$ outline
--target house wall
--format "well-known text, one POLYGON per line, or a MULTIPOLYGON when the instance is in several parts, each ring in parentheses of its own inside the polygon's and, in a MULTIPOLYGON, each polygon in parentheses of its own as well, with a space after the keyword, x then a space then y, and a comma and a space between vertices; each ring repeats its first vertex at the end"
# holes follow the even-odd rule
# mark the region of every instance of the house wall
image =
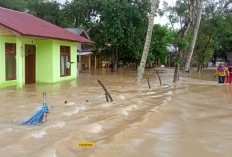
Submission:
MULTIPOLYGON (((16 39, 17 38, 13 37, 0 36, 0 88, 8 86, 16 85, 17 84, 16 80, 14 80, 6 81, 5 63, 5 43, 16 43, 16 39)), ((17 51, 16 54, 17 56, 17 51)), ((17 76, 17 73, 16 74, 17 76)))
POLYGON ((77 46, 76 42, 70 42, 54 40, 52 45, 53 45, 53 77, 54 75, 53 82, 55 82, 67 80, 76 79, 77 75, 77 46), (71 64, 71 75, 69 76, 61 77, 60 74, 60 66, 56 66, 61 64, 60 63, 60 46, 70 46, 71 64), (57 53, 58 51, 59 53, 57 53))
POLYGON ((82 68, 85 69, 89 69, 90 67, 90 55, 82 55, 81 58, 82 68))
POLYGON ((0 88, 15 85, 20 88, 25 84, 25 44, 36 45, 36 83, 52 83, 67 80, 76 79, 77 75, 77 54, 76 56, 77 49, 76 42, 72 42, 56 40, 46 39, 40 39, 23 37, 3 36, 0 35, 0 88), (16 43, 16 80, 6 81, 5 70, 5 43, 16 43), (71 62, 73 62, 71 65, 71 76, 61 77, 60 74, 60 45, 66 46, 70 46, 71 56, 71 62))
POLYGON ((37 77, 36 82, 47 83, 52 83, 67 80, 76 79, 77 75, 77 58, 76 53, 77 51, 76 42, 71 42, 55 40, 37 40, 37 46, 36 59, 37 61, 36 65, 37 69, 36 67, 37 74, 36 72, 37 77), (61 77, 60 74, 60 46, 70 46, 71 56, 71 62, 73 62, 71 65, 71 75, 69 76, 61 77))
POLYGON ((53 74, 53 53, 52 40, 37 40, 36 43, 37 44, 36 49, 36 82, 39 83, 52 83, 54 79, 54 76, 50 74, 53 74))
POLYGON ((85 69, 96 68, 100 68, 105 67, 105 64, 103 65, 101 58, 99 55, 83 55, 81 56, 81 60, 82 68, 85 69))

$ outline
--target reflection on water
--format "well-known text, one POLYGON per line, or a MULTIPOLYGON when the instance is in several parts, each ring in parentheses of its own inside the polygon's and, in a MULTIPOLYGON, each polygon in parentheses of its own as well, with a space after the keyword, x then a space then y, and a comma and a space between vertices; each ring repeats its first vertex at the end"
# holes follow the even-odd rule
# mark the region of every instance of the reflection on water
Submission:
POLYGON ((101 69, 82 72, 77 80, 69 81, 63 83, 51 84, 28 85, 21 90, 16 90, 14 86, 0 90, 1 107, 0 114, 0 157, 7 157, 89 157, 129 157, 133 156, 138 157, 144 156, 151 157, 227 157, 231 156, 232 138, 232 85, 217 85, 216 80, 212 78, 214 71, 209 71, 202 74, 193 73, 181 78, 177 84, 172 83, 173 69, 158 69, 162 80, 162 86, 160 86, 154 69, 147 70, 145 74, 143 83, 135 83, 136 71, 132 70, 120 70, 116 73, 112 73, 107 69, 101 69), (47 92, 47 102, 51 111, 48 116, 48 122, 43 125, 35 127, 30 127, 20 126, 19 123, 25 120, 38 110, 42 104, 42 93, 47 92), (114 100, 113 102, 106 102, 104 91, 96 80, 101 80, 110 93, 114 100), (76 145, 81 142, 91 142, 95 143, 95 148, 81 148, 76 145), (148 88, 147 78, 149 77, 151 89, 148 88))

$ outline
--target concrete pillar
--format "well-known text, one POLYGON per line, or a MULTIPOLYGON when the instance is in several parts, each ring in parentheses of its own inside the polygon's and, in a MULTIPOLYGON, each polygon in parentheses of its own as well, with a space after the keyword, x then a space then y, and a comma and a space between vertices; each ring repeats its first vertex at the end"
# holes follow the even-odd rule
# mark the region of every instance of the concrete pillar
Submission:
POLYGON ((89 70, 91 67, 91 55, 89 55, 89 70))
POLYGON ((94 58, 95 62, 95 70, 97 67, 97 59, 95 54, 94 56, 95 60, 94 58))
POLYGON ((78 43, 78 47, 77 54, 79 58, 78 62, 77 66, 78 64, 78 71, 79 73, 82 69, 81 58, 81 45, 82 44, 78 43))
POLYGON ((81 57, 81 53, 78 49, 77 53, 79 54, 77 54, 79 58, 79 60, 77 64, 78 68, 78 72, 80 72, 82 70, 81 57))
POLYGON ((16 37, 16 76, 17 88, 22 88, 22 87, 25 83, 23 77, 24 79, 24 75, 25 73, 23 67, 26 67, 22 64, 26 63, 24 61, 24 54, 23 49, 24 51, 23 44, 20 37, 16 37))

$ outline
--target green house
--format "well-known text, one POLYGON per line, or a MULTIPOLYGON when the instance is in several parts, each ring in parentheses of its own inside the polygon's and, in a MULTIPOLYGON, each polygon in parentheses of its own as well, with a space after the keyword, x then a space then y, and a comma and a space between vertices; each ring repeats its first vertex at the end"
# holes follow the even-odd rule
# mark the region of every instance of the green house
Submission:
POLYGON ((48 22, 26 13, 12 10, 0 7, 0 88, 15 85, 20 88, 25 84, 42 83, 53 83, 66 80, 77 79, 77 47, 78 43, 93 44, 93 42, 48 22))

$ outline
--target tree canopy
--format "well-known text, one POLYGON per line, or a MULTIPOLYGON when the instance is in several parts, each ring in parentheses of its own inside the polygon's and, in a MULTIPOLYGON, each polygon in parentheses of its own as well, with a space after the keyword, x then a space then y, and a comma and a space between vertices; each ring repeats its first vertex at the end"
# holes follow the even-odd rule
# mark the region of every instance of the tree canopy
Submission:
MULTIPOLYGON (((150 0, 74 0, 61 4, 55 1, 41 0, 0 0, 0 6, 20 11, 23 11, 48 21, 61 27, 67 27, 84 28, 89 34, 91 38, 96 44, 97 51, 100 51, 103 56, 108 57, 116 65, 120 60, 124 63, 138 63, 141 58, 146 36, 150 6, 150 0)), ((204 0, 201 22, 192 61, 200 66, 213 58, 215 60, 219 58, 227 59, 225 53, 232 51, 232 21, 231 0, 226 0, 222 1, 218 0, 204 0)), ((150 52, 148 56, 148 62, 154 62, 154 60, 159 60, 159 64, 165 64, 167 52, 166 50, 167 44, 172 44, 179 49, 179 63, 184 64, 188 55, 190 48, 194 25, 196 22, 197 8, 197 4, 195 0, 177 0, 175 5, 171 7, 166 3, 163 10, 158 10, 163 16, 167 16, 171 24, 171 28, 154 25, 154 33, 152 37, 150 52), (180 28, 173 28, 175 23, 179 23, 180 28)))

